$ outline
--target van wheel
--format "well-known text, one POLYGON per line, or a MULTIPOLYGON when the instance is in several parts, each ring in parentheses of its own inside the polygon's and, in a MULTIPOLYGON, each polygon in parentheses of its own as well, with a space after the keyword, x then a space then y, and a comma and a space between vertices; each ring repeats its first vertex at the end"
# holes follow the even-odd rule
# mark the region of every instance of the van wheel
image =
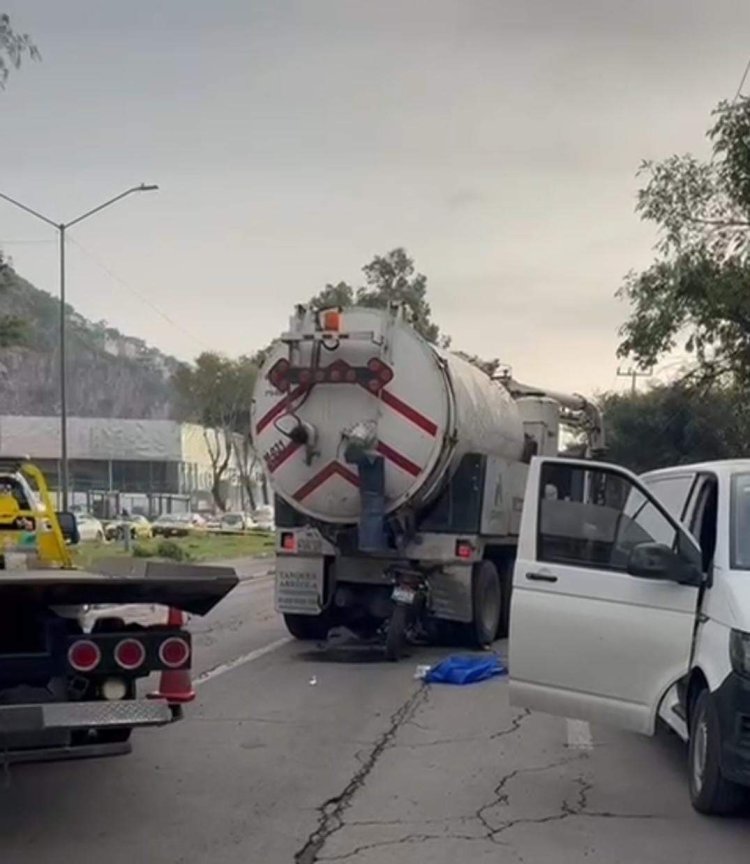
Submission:
POLYGON ((295 639, 303 641, 326 639, 330 626, 328 615, 314 615, 284 614, 283 616, 286 627, 288 631, 295 639))
POLYGON ((501 614, 501 595, 500 582, 495 565, 489 559, 474 564, 472 575, 472 602, 473 620, 467 627, 467 640, 472 646, 482 648, 490 645, 496 640, 501 614))
POLYGON ((747 800, 747 793, 745 788, 726 780, 722 775, 720 763, 721 738, 718 714, 709 690, 705 689, 699 693, 693 704, 690 715, 689 758, 689 780, 691 803, 697 811, 710 815, 727 815, 737 812, 747 800))

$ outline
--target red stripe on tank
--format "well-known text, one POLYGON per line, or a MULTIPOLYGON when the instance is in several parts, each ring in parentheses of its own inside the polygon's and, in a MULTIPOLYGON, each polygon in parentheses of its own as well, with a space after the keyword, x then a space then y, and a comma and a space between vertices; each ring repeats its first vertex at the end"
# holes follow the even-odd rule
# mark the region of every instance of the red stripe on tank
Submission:
POLYGON ((333 461, 326 466, 296 491, 293 496, 294 500, 301 501, 315 491, 329 479, 333 476, 339 476, 346 480, 354 486, 359 486, 359 479, 356 474, 337 461, 333 461))
POLYGON ((421 468, 415 463, 397 451, 380 441, 376 448, 377 452, 407 473, 415 477, 421 473, 421 468))
POLYGON ((386 389, 383 389, 380 395, 381 401, 387 405, 417 426, 432 436, 436 436, 439 427, 431 420, 410 406, 386 389))

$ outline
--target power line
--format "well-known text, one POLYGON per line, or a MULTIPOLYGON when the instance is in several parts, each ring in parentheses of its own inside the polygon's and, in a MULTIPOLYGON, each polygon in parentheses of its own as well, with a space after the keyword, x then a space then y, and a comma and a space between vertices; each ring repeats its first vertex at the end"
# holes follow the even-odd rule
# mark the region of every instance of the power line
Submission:
POLYGON ((750 73, 750 58, 749 58, 746 65, 741 79, 734 98, 733 100, 733 104, 736 103, 740 96, 745 83, 749 73, 750 73))
POLYGON ((115 273, 92 253, 81 245, 82 244, 69 234, 68 239, 87 257, 123 288, 132 293, 161 317, 165 321, 199 345, 209 350, 213 350, 209 344, 192 333, 172 318, 155 304, 143 293, 128 283, 115 273))

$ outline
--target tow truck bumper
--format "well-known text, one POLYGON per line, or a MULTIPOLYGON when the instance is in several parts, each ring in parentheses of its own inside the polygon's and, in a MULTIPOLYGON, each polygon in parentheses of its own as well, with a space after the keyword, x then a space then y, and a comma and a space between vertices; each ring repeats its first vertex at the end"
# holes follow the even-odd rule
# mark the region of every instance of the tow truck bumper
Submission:
POLYGON ((130 752, 129 741, 98 741, 96 733, 100 731, 165 725, 179 718, 179 708, 173 708, 163 699, 140 699, 119 701, 62 702, 0 706, 0 762, 10 763, 53 760, 122 754, 130 752), (91 736, 72 736, 76 732, 92 732, 91 736))

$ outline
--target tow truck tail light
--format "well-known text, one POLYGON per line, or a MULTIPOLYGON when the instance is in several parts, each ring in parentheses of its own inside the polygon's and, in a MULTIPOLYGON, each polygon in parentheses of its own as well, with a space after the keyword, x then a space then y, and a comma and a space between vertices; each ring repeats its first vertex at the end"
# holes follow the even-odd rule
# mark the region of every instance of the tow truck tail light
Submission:
POLYGON ((124 670, 131 671, 136 669, 144 664, 146 657, 146 650, 140 641, 132 638, 122 639, 115 647, 114 652, 114 657, 117 664, 124 670))
POLYGON ((455 551, 456 557, 463 559, 468 559, 472 558, 474 551, 473 547, 469 541, 463 540, 457 540, 455 546, 455 551))
POLYGON ((102 658, 101 650, 97 644, 91 640, 85 639, 81 639, 71 644, 69 648, 67 657, 69 666, 76 671, 82 673, 87 673, 91 672, 99 666, 102 658))
POLYGON ((164 666, 171 669, 175 669, 184 666, 190 658, 190 645, 184 638, 174 636, 168 638, 162 642, 159 648, 159 658, 164 666))

